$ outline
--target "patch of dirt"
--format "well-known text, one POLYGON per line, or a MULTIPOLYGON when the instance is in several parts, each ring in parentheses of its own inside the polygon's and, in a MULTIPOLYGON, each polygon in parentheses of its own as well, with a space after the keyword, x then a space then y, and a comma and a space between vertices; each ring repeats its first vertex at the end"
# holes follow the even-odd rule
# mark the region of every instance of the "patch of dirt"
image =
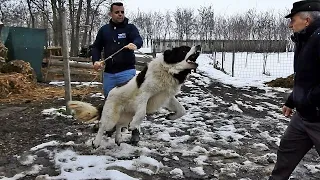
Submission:
POLYGON ((291 75, 286 78, 278 78, 269 82, 265 83, 267 85, 271 87, 276 87, 289 88, 293 88, 294 80, 294 76, 293 74, 291 75))
MULTIPOLYGON (((0 107, 0 161, 0 172, 4 172, 9 177, 13 176, 17 173, 29 167, 20 164, 15 156, 24 154, 37 145, 54 140, 63 142, 74 141, 82 142, 86 140, 79 138, 75 139, 73 135, 69 136, 65 136, 68 132, 75 133, 78 131, 84 133, 87 131, 92 131, 86 125, 80 124, 76 121, 62 117, 48 118, 42 114, 43 109, 58 108, 66 104, 64 100, 50 99, 50 100, 39 102, 35 102, 28 104, 1 104, 0 107)), ((48 165, 43 171, 45 171, 45 173, 56 174, 56 169, 53 164, 49 162, 48 155, 38 155, 38 157, 43 157, 48 165)), ((26 178, 26 177, 22 179, 34 179, 35 177, 26 178)), ((72 98, 77 99, 77 96, 72 98)))

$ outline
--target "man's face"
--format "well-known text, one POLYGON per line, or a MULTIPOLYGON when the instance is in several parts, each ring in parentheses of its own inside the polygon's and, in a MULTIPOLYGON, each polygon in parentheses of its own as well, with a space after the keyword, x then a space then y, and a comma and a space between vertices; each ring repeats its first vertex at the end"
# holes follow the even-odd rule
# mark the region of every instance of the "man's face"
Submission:
POLYGON ((124 21, 124 7, 122 6, 118 6, 114 5, 112 9, 112 13, 111 11, 109 14, 111 17, 113 21, 113 22, 118 23, 120 23, 124 21))
POLYGON ((293 32, 299 32, 301 31, 308 26, 309 26, 311 19, 309 17, 305 18, 301 17, 302 16, 298 13, 296 14, 292 17, 290 22, 289 24, 289 28, 293 30, 293 32))

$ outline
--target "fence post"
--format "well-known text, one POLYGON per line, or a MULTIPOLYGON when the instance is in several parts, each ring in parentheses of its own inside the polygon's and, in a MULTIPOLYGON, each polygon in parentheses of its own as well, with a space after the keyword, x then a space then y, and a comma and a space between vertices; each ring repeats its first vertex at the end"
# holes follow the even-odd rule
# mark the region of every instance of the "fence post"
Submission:
POLYGON ((224 39, 222 42, 222 64, 221 62, 222 66, 222 69, 221 67, 222 72, 224 72, 225 74, 224 67, 225 56, 225 52, 224 39))
MULTIPOLYGON (((69 49, 68 44, 69 44, 68 40, 67 31, 68 31, 67 26, 66 11, 64 6, 62 9, 62 48, 64 67, 64 73, 65 91, 65 97, 66 105, 68 101, 72 100, 71 97, 71 90, 70 75, 69 56, 69 49)), ((66 112, 69 114, 70 114, 70 108, 69 110, 67 106, 66 112)))
POLYGON ((153 40, 152 43, 152 55, 154 59, 156 56, 156 45, 159 41, 160 43, 160 40, 153 40))
POLYGON ((234 71, 235 57, 235 50, 233 50, 232 57, 232 77, 234 77, 234 71))

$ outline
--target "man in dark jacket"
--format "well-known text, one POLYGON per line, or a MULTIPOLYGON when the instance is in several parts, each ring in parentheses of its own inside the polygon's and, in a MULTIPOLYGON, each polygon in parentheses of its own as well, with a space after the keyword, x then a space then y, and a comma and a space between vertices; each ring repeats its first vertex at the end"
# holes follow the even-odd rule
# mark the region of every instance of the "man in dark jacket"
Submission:
POLYGON ((104 96, 107 97, 110 90, 116 86, 124 83, 130 80, 136 74, 135 65, 135 59, 134 50, 141 48, 143 44, 143 42, 138 30, 135 25, 128 23, 128 19, 124 15, 124 8, 122 3, 116 2, 111 5, 109 14, 111 17, 109 24, 103 25, 99 30, 92 48, 92 60, 94 64, 94 69, 98 70, 102 68, 104 64, 100 61, 101 59, 101 53, 104 47, 104 58, 106 58, 122 48, 125 47, 125 48, 104 63, 105 65, 103 81, 104 96))
POLYGON ((271 175, 270 180, 287 180, 306 153, 314 146, 319 155, 320 153, 320 76, 320 1, 312 0, 300 1, 294 3, 290 14, 285 17, 288 18, 292 18, 289 26, 294 32, 292 39, 295 43, 294 62, 294 87, 283 108, 283 113, 286 117, 290 117, 292 114, 291 120, 281 140, 277 155, 277 161, 271 175), (291 110, 296 109, 296 114, 291 110))

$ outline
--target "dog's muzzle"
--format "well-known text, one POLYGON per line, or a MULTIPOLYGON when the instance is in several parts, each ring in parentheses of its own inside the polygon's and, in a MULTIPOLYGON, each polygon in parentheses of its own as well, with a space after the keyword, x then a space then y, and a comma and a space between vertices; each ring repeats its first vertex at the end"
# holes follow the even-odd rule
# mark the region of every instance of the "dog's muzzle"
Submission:
POLYGON ((198 63, 197 65, 196 61, 200 54, 201 50, 201 46, 199 45, 198 44, 195 48, 195 52, 191 55, 188 57, 187 62, 190 64, 196 65, 195 66, 196 69, 198 67, 198 63))

